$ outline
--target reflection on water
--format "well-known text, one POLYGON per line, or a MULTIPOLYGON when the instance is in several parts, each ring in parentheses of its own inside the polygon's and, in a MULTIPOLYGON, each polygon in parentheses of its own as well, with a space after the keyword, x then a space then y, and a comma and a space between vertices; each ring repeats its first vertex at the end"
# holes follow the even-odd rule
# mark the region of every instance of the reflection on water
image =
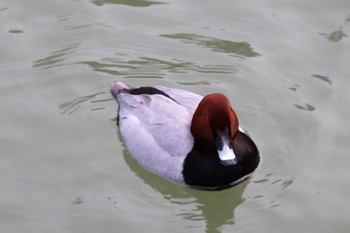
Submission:
POLYGON ((102 6, 105 4, 117 4, 130 6, 135 7, 148 7, 152 5, 159 4, 167 4, 163 2, 150 1, 138 0, 92 0, 92 3, 98 6, 102 6))
MULTIPOLYGON (((236 207, 237 207, 244 202, 242 195, 249 182, 249 179, 234 187, 220 191, 207 191, 197 190, 174 184, 151 173, 141 167, 136 160, 132 158, 128 151, 124 149, 123 156, 126 163, 133 172, 146 184, 152 187, 156 191, 162 194, 164 198, 172 203, 183 206, 180 213, 174 213, 184 219, 196 222, 200 221, 205 223, 206 228, 206 232, 219 232, 220 228, 228 224, 234 224, 234 214, 236 207)), ((120 131, 118 134, 122 141, 120 131)))
POLYGON ((321 32, 320 35, 324 36, 326 39, 332 42, 338 42, 345 37, 348 37, 348 35, 344 33, 342 28, 338 29, 340 30, 336 30, 330 33, 325 33, 321 32))
POLYGON ((70 13, 66 14, 64 14, 59 16, 58 19, 59 22, 63 22, 68 20, 74 15, 70 13))
POLYGON ((330 78, 328 76, 316 74, 313 74, 310 76, 325 82, 329 84, 330 86, 332 83, 332 82, 330 78))
POLYGON ((293 84, 295 85, 289 87, 283 86, 286 88, 295 92, 297 91, 297 90, 300 86, 297 84, 293 84))
POLYGON ((23 33, 24 33, 24 30, 17 28, 12 28, 14 29, 10 29, 9 32, 10 33, 16 34, 23 33))
POLYGON ((67 58, 69 54, 70 55, 76 52, 78 48, 81 43, 73 43, 58 50, 53 52, 47 57, 34 61, 33 66, 34 67, 45 69, 49 69, 50 68, 64 65, 63 60, 64 62, 67 58))
POLYGON ((77 205, 85 203, 84 202, 84 201, 82 197, 78 197, 71 203, 77 205))
POLYGON ((206 81, 202 80, 204 81, 187 82, 177 82, 178 84, 183 85, 189 85, 187 86, 194 85, 212 85, 212 84, 216 82, 214 81, 206 81))
MULTIPOLYGON (((101 92, 97 93, 81 97, 78 98, 70 101, 65 102, 58 106, 61 113, 62 114, 66 114, 70 115, 77 111, 84 103, 88 102, 93 103, 97 103, 110 101, 113 99, 109 97, 110 98, 105 99, 95 100, 96 98, 97 97, 101 95, 108 93, 106 92, 101 92)), ((106 109, 103 107, 94 107, 96 108, 92 108, 91 111, 101 110, 106 109)))
POLYGON ((180 40, 185 43, 194 44, 198 46, 208 48, 213 51, 223 53, 227 53, 233 56, 242 57, 240 58, 249 57, 254 57, 260 55, 259 53, 255 52, 252 48, 249 43, 245 42, 237 42, 211 37, 188 33, 177 33, 173 34, 164 34, 160 35, 163 37, 180 40))
MULTIPOLYGON (((252 182, 258 184, 267 182, 271 184, 272 185, 278 185, 284 189, 293 184, 293 179, 284 179, 280 178, 272 180, 272 173, 267 173, 264 178, 257 180, 255 180, 252 182)), ((263 196, 261 195, 257 195, 259 196, 255 196, 256 198, 261 197, 263 196)))
POLYGON ((283 179, 278 179, 273 181, 272 180, 271 184, 279 184, 282 188, 283 189, 284 189, 291 185, 292 183, 293 185, 293 179, 281 180, 283 179))
MULTIPOLYGON (((349 36, 345 33, 344 32, 342 27, 339 27, 339 29, 335 30, 334 31, 329 33, 321 32, 319 34, 325 37, 328 41, 333 42, 338 42, 344 38, 349 36)), ((350 22, 350 15, 348 15, 345 19, 345 25, 344 25, 345 27, 347 23, 350 22)))
POLYGON ((235 216, 234 218, 235 209, 245 201, 242 197, 243 193, 249 182, 250 181, 244 181, 244 182, 236 186, 226 190, 222 191, 215 191, 213 192, 209 191, 187 190, 189 195, 195 197, 195 201, 194 203, 196 207, 195 211, 187 211, 187 213, 183 213, 179 216, 181 216, 188 220, 195 221, 199 220, 201 221, 205 221, 206 225, 206 232, 220 232, 220 228, 221 228, 225 225, 230 225, 235 223, 235 216))
POLYGON ((112 75, 121 76, 126 76, 126 78, 147 77, 157 78, 162 78, 167 72, 172 73, 188 73, 191 71, 201 73, 231 74, 235 73, 235 69, 229 66, 221 65, 206 65, 200 66, 195 64, 191 62, 178 60, 169 61, 152 58, 148 57, 130 58, 123 58, 124 55, 117 54, 118 57, 112 58, 105 58, 100 61, 84 61, 75 64, 81 64, 88 65, 91 69, 95 71, 112 75))
POLYGON ((350 15, 348 15, 345 20, 346 22, 350 22, 350 15))
POLYGON ((298 109, 308 111, 314 111, 316 108, 312 105, 308 103, 307 103, 303 105, 295 104, 294 106, 298 109))

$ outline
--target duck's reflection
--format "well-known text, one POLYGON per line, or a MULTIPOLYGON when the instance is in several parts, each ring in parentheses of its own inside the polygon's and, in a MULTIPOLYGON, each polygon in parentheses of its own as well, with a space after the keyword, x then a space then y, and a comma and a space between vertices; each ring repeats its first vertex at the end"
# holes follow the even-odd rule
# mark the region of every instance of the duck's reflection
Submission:
POLYGON ((174 184, 151 173, 142 168, 131 156, 125 149, 123 152, 124 159, 127 164, 134 173, 143 180, 144 183, 151 186, 155 190, 163 195, 165 199, 169 200, 172 203, 183 206, 180 213, 175 214, 184 218, 184 219, 196 222, 205 222, 207 232, 219 232, 221 227, 227 224, 234 224, 234 212, 237 206, 238 206, 244 202, 242 195, 249 181, 245 181, 235 187, 220 191, 205 191, 192 189, 174 184))

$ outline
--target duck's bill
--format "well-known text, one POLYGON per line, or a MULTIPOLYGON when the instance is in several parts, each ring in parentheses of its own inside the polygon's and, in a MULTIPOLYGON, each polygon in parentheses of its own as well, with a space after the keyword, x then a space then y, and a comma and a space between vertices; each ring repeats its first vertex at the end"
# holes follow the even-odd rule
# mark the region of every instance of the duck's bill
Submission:
POLYGON ((236 164, 237 163, 237 159, 235 154, 232 148, 229 135, 227 128, 224 132, 217 132, 216 145, 218 152, 219 158, 222 165, 227 166, 231 166, 236 164))
POLYGON ((234 165, 237 163, 237 159, 232 149, 233 148, 229 148, 226 144, 221 151, 219 149, 218 152, 221 164, 225 166, 229 166, 234 165))

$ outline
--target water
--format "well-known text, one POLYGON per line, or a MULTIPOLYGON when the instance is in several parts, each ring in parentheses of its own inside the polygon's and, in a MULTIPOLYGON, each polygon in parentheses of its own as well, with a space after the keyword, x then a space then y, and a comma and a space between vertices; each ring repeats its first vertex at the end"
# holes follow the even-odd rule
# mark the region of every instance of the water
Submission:
POLYGON ((350 12, 349 1, 235 1, 162 1, 124 0, 26 1, 4 0, 0 5, 1 42, 0 65, 0 120, 1 124, 0 143, 0 224, 3 232, 250 232, 348 232, 350 228, 349 179, 349 108, 350 12), (203 95, 213 92, 222 92, 228 96, 239 117, 241 126, 253 137, 261 152, 262 163, 252 178, 236 187, 218 192, 198 191, 172 184, 142 169, 125 149, 115 122, 117 106, 109 93, 109 82, 121 80, 132 85, 163 85, 189 90, 203 95))

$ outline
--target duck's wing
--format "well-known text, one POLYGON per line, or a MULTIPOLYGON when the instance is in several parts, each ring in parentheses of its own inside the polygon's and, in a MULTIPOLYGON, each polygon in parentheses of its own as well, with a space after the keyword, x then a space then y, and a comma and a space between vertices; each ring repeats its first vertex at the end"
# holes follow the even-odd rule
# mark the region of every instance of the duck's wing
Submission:
POLYGON ((181 175, 182 161, 193 146, 193 138, 190 132, 190 126, 193 113, 202 97, 193 93, 181 90, 156 86, 155 88, 166 94, 155 94, 144 90, 134 91, 129 91, 134 88, 113 83, 111 91, 119 104, 119 126, 125 143, 128 149, 133 155, 142 165, 160 175, 165 176, 172 180, 177 181, 182 178, 175 177, 181 175), (149 94, 142 94, 143 91, 149 94))
POLYGON ((202 99, 203 97, 195 93, 180 89, 171 88, 160 86, 158 86, 154 87, 166 93, 177 102, 181 105, 185 107, 189 110, 190 110, 192 114, 190 115, 192 116, 197 107, 199 103, 202 99))

